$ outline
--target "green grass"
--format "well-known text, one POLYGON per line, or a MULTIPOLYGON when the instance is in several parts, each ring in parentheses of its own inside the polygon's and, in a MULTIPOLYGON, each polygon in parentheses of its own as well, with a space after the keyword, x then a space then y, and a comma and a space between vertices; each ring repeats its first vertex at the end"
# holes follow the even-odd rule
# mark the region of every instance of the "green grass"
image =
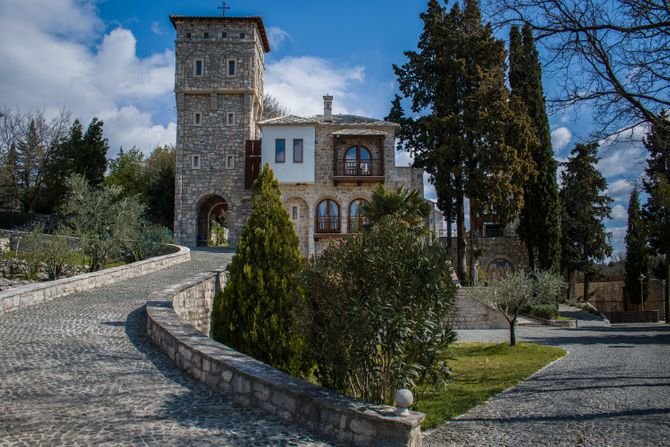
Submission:
POLYGON ((426 418, 422 425, 423 430, 433 428, 485 401, 492 396, 520 382, 544 366, 566 354, 563 349, 532 344, 522 343, 512 347, 505 343, 500 344, 486 343, 458 343, 450 350, 452 359, 448 362, 453 374, 445 391, 437 392, 426 389, 420 394, 417 404, 412 408, 426 414, 426 418))
MULTIPOLYGON (((66 260, 66 264, 73 265, 86 265, 88 262, 88 257, 84 255, 79 252, 70 252, 66 260)), ((26 252, 19 251, 18 254, 14 251, 8 251, 2 254, 2 258, 7 260, 16 258, 18 259, 27 260, 29 256, 26 252)))
POLYGON ((551 319, 556 320, 566 320, 570 321, 575 319, 573 318, 559 315, 551 319))

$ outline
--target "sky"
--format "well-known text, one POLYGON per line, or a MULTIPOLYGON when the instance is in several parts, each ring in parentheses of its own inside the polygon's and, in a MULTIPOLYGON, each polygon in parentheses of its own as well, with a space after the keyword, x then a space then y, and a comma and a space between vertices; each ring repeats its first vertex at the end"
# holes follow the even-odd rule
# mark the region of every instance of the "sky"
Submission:
MULTIPOLYGON (((65 109, 87 124, 94 115, 103 120, 105 133, 110 145, 110 156, 115 156, 119 148, 137 147, 147 154, 158 145, 175 143, 176 113, 174 97, 174 30, 168 18, 169 14, 190 15, 220 15, 220 1, 204 0, 179 1, 79 0, 0 0, 0 105, 24 111, 45 110, 49 115, 65 109)), ((419 15, 426 8, 427 0, 341 0, 337 2, 306 0, 229 0, 228 16, 262 15, 273 50, 266 55, 265 89, 294 114, 311 115, 322 111, 322 96, 327 93, 334 95, 334 113, 351 113, 381 118, 387 114, 394 94, 398 92, 392 65, 405 62, 403 51, 415 49, 422 26, 419 15)), ((644 168, 645 152, 638 140, 644 132, 636 128, 633 141, 601 141, 599 168, 609 182, 608 192, 614 199, 612 218, 605 223, 612 235, 615 253, 623 251, 628 200, 632 185, 644 168)), ((592 114, 587 106, 577 110, 560 111, 550 116, 555 158, 564 162, 575 143, 586 142, 592 129, 592 114)), ((543 81, 548 97, 555 93, 556 85, 550 73, 545 72, 543 81)), ((399 153, 396 160, 399 165, 410 163, 407 154, 399 153)), ((434 188, 426 183, 425 193, 428 198, 435 198, 434 188)), ((507 30, 501 30, 499 37, 504 38, 507 30)))

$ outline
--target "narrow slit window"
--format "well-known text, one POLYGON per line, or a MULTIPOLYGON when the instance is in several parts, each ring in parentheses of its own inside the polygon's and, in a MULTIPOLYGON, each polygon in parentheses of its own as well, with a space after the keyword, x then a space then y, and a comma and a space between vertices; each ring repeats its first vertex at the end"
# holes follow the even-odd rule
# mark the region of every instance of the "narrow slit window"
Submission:
POLYGON ((189 39, 191 38, 191 33, 189 32, 188 31, 185 35, 186 38, 189 39))
POLYGON ((201 113, 195 113, 194 120, 194 124, 197 126, 201 125, 202 121, 201 113))
POLYGON ((245 33, 240 33, 240 39, 244 40, 246 36, 245 33))
POLYGON ((204 72, 204 61, 201 59, 197 59, 195 60, 194 69, 194 75, 197 76, 202 76, 204 72))
POLYGON ((292 209, 292 218, 293 220, 297 220, 298 218, 298 208, 297 206, 293 206, 292 209))
POLYGON ((233 169, 234 167, 234 158, 232 155, 228 155, 227 158, 227 166, 229 169, 233 169))
POLYGON ((222 38, 225 38, 223 39, 227 38, 227 32, 222 32, 222 38))
POLYGON ((210 33, 206 32, 204 34, 204 39, 209 39, 209 34, 210 33))
POLYGON ((231 126, 235 124, 235 117, 234 113, 228 113, 227 116, 227 122, 226 120, 227 125, 231 126))
POLYGON ((229 60, 228 63, 228 75, 231 76, 235 76, 236 74, 236 61, 234 60, 229 60))
POLYGON ((200 156, 196 155, 193 155, 192 160, 192 165, 193 169, 199 169, 200 167, 201 159, 200 161, 200 156))
POLYGON ((303 139, 294 139, 293 142, 293 159, 294 163, 302 163, 303 161, 303 139))
POLYGON ((275 140, 276 148, 276 163, 284 163, 285 161, 285 140, 283 139, 277 139, 275 140))

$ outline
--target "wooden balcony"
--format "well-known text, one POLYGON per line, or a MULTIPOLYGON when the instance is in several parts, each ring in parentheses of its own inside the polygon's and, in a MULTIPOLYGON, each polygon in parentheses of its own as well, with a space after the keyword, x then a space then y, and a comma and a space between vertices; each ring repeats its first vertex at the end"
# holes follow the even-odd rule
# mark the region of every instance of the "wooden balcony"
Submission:
POLYGON ((335 184, 342 183, 375 183, 384 181, 384 167, 383 160, 373 159, 346 159, 344 160, 335 160, 334 175, 333 179, 335 184))

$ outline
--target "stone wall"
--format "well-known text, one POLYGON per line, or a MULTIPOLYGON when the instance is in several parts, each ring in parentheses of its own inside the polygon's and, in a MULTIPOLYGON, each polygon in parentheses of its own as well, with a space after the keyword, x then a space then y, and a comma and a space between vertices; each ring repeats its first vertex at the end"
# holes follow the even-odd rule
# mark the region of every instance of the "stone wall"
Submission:
POLYGON ((190 260, 190 249, 183 247, 179 247, 179 251, 166 255, 154 257, 149 259, 117 267, 57 280, 21 286, 0 292, 0 315, 22 308, 27 307, 71 294, 110 284, 115 282, 140 276, 186 261, 190 260))
POLYGON ((201 316, 211 307, 210 298, 226 284, 222 270, 200 274, 185 282, 160 292, 152 294, 147 303, 147 332, 149 337, 182 369, 212 388, 228 395, 239 404, 261 410, 290 422, 302 425, 336 443, 349 445, 370 446, 421 446, 420 422, 425 418, 421 413, 411 412, 406 416, 394 416, 392 407, 372 405, 348 398, 291 376, 229 348, 205 336, 206 329, 202 324, 201 316), (198 330, 190 324, 189 320, 199 326, 198 330), (197 310, 199 300, 201 309, 197 310))
POLYGON ((471 297, 468 288, 458 288, 456 294, 456 303, 455 308, 450 315, 448 320, 453 329, 463 330, 466 329, 509 329, 509 324, 501 312, 471 297))
MULTIPOLYGON (((612 312, 635 311, 639 310, 637 304, 627 304, 624 293, 625 282, 621 281, 613 281, 591 282, 589 288, 590 302, 601 312, 607 314, 612 312)), ((650 294, 644 305, 645 310, 650 311, 655 310, 659 312, 659 318, 665 321, 664 296, 664 281, 657 279, 651 279, 649 288, 650 294)), ((576 283, 575 292, 577 298, 582 300, 584 293, 584 283, 576 283)))

